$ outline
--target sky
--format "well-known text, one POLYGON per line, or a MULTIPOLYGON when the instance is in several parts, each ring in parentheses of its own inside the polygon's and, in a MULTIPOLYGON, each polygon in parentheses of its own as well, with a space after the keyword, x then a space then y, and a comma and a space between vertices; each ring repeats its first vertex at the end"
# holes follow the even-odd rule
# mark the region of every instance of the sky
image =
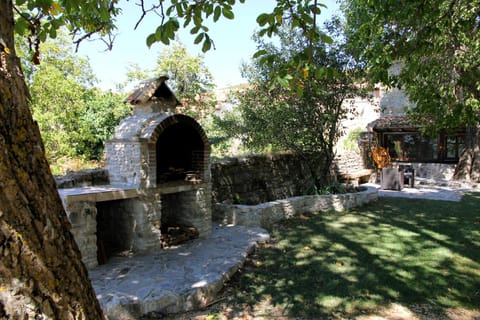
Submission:
MULTIPOLYGON (((85 41, 81 43, 78 53, 88 58, 94 73, 98 78, 100 88, 106 90, 110 89, 115 90, 117 84, 124 82, 126 78, 127 66, 133 63, 137 64, 143 68, 155 68, 157 58, 165 45, 156 42, 149 49, 146 44, 146 37, 153 32, 160 23, 160 17, 152 13, 146 16, 135 31, 134 28, 141 15, 141 10, 136 4, 137 0, 121 1, 122 14, 117 19, 117 26, 115 42, 111 51, 105 51, 105 44, 100 41, 85 41)), ((216 49, 203 54, 205 64, 212 74, 216 85, 220 88, 247 82, 241 77, 240 70, 241 62, 248 62, 256 50, 256 45, 252 38, 253 33, 258 27, 256 20, 258 15, 265 12, 270 13, 275 6, 276 0, 248 0, 243 4, 237 3, 234 7, 235 20, 221 19, 215 23, 209 23, 209 34, 215 44, 216 49)), ((194 37, 189 32, 191 27, 179 32, 179 41, 186 46, 189 54, 193 56, 201 54, 201 45, 192 44, 194 37)), ((338 10, 338 4, 333 0, 320 1, 329 7, 323 10, 320 16, 320 20, 326 19, 338 10)), ((146 0, 146 4, 153 2, 146 0)))

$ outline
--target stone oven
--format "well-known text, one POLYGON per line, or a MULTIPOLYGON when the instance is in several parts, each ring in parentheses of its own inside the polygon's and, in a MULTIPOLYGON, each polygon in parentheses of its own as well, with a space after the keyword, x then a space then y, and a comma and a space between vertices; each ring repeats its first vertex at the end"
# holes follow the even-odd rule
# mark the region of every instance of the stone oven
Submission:
POLYGON ((154 210, 162 210, 162 223, 176 224, 196 227, 201 237, 209 234, 211 229, 210 198, 210 146, 205 133, 199 123, 189 116, 175 113, 175 109, 180 103, 166 84, 167 77, 161 77, 142 82, 139 88, 132 93, 125 101, 134 106, 133 115, 123 120, 115 130, 113 138, 106 143, 106 161, 111 183, 115 185, 123 185, 134 186, 142 191, 147 198, 159 198, 162 209, 158 207, 154 210), (208 205, 208 213, 204 208, 208 205))
POLYGON ((207 237, 211 232, 211 196, 210 145, 204 131, 198 122, 186 115, 174 113, 179 102, 166 83, 167 77, 161 77, 145 81, 125 100, 134 106, 133 114, 118 125, 111 140, 106 142, 105 152, 110 185, 61 191, 67 213, 72 223, 72 230, 82 253, 84 261, 89 268, 104 262, 111 256, 123 253, 137 254, 159 249, 166 245, 166 238, 173 238, 168 233, 173 230, 179 238, 184 238, 186 232, 193 237, 207 237))
POLYGON ((201 126, 192 118, 188 116, 174 113, 175 108, 179 103, 165 83, 167 77, 163 77, 144 82, 141 87, 125 100, 134 106, 134 114, 121 122, 115 131, 113 139, 107 142, 106 149, 107 166, 111 183, 134 185, 140 188, 158 188, 168 182, 179 182, 190 185, 202 181, 210 181, 209 159, 210 151, 208 140, 201 126))

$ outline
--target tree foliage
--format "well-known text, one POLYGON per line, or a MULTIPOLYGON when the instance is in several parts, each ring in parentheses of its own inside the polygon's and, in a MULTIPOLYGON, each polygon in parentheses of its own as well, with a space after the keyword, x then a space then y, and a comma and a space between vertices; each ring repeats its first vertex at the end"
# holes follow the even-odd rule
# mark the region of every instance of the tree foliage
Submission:
POLYGON ((234 128, 237 135, 242 138, 246 145, 254 150, 268 149, 293 151, 313 158, 311 166, 312 172, 322 167, 323 172, 317 174, 317 189, 327 182, 319 180, 327 176, 334 156, 333 148, 342 132, 340 121, 353 111, 345 101, 360 93, 358 84, 360 72, 354 66, 352 57, 344 51, 341 43, 330 45, 323 43, 316 43, 310 48, 309 39, 305 37, 301 29, 287 25, 278 31, 279 46, 258 39, 259 49, 271 58, 268 64, 262 64, 261 57, 243 69, 248 78, 251 86, 238 95, 242 122, 236 124, 234 128), (310 65, 302 69, 302 75, 288 76, 289 86, 283 80, 275 81, 271 79, 279 74, 279 70, 288 70, 293 59, 307 50, 313 50, 310 65), (314 156, 320 153, 320 157, 314 156))
POLYGON ((371 80, 404 89, 412 102, 417 103, 413 111, 417 115, 434 115, 428 125, 437 129, 444 128, 454 128, 468 125, 475 126, 480 122, 480 60, 478 56, 480 49, 480 0, 389 1, 375 1, 345 0, 343 6, 347 21, 347 31, 351 45, 355 48, 357 56, 366 61, 371 80), (389 73, 390 68, 396 64, 401 64, 402 68, 399 72, 389 73))
POLYGON ((357 55, 366 62, 372 81, 376 81, 405 90, 409 98, 417 106, 409 111, 412 119, 422 126, 424 131, 433 132, 444 129, 466 128, 465 148, 456 167, 455 179, 480 181, 480 32, 480 0, 380 1, 344 0, 343 8, 347 19, 347 32, 349 40, 357 55), (389 72, 394 64, 401 66, 397 72, 389 72))
POLYGON ((34 118, 38 123, 46 149, 48 158, 53 162, 64 157, 70 158, 79 157, 90 160, 98 160, 102 158, 104 143, 109 138, 118 122, 130 112, 130 108, 122 102, 122 98, 118 95, 111 92, 103 92, 93 87, 96 80, 91 70, 88 60, 72 54, 72 46, 64 35, 54 40, 47 41, 41 45, 42 57, 42 63, 29 69, 32 73, 28 75, 31 98, 31 106, 34 118))
POLYGON ((185 46, 180 43, 173 43, 170 47, 163 49, 157 60, 157 65, 154 72, 159 75, 168 75, 170 79, 168 83, 182 103, 185 112, 197 118, 204 116, 211 113, 216 103, 213 91, 214 87, 213 78, 208 68, 207 68, 201 55, 193 56, 189 55, 185 46))

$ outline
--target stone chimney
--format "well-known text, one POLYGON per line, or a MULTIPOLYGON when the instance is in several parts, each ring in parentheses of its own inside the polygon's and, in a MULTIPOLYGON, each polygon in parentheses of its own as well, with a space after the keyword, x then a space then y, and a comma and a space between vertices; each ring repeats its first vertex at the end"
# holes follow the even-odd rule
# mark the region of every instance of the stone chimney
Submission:
POLYGON ((159 113, 157 112, 174 113, 177 106, 181 104, 167 85, 166 82, 169 78, 166 76, 160 76, 162 77, 149 79, 141 82, 139 87, 129 96, 125 99, 124 103, 131 103, 134 107, 134 114, 159 113))

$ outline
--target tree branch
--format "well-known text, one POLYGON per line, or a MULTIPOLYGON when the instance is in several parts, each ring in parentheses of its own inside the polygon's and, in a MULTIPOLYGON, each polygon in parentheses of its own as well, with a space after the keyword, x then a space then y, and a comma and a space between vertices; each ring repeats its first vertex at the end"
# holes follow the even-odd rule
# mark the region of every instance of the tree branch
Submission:
POLYGON ((146 9, 144 0, 140 0, 140 3, 136 5, 140 7, 141 7, 142 14, 141 16, 135 25, 134 29, 135 31, 148 13, 153 11, 154 12, 162 18, 161 23, 161 25, 163 25, 165 17, 163 4, 164 0, 159 0, 159 4, 157 5, 152 5, 151 9, 146 9), (159 15, 157 12, 158 8, 159 10, 160 8, 161 12, 159 15))

